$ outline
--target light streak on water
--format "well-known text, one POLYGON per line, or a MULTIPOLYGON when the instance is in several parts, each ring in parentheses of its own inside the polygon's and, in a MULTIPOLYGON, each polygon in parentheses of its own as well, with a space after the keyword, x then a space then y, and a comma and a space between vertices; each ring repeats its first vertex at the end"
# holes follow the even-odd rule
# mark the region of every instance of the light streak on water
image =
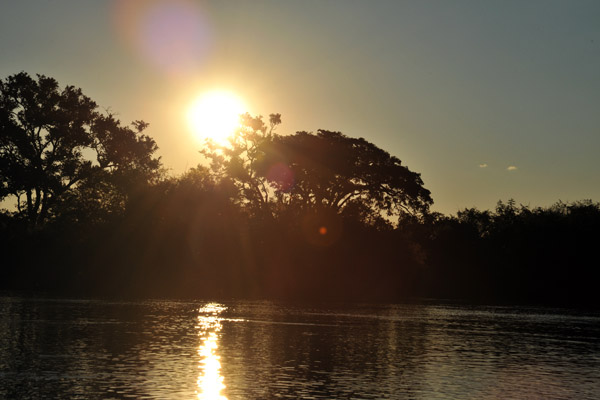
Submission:
POLYGON ((221 366, 220 362, 220 358, 217 353, 219 341, 219 333, 222 328, 221 320, 219 316, 227 308, 217 303, 209 303, 199 309, 198 324, 196 327, 200 338, 200 344, 198 350, 198 354, 201 358, 199 366, 200 372, 197 382, 198 387, 197 396, 199 400, 228 400, 221 392, 225 389, 224 378, 220 373, 221 366))

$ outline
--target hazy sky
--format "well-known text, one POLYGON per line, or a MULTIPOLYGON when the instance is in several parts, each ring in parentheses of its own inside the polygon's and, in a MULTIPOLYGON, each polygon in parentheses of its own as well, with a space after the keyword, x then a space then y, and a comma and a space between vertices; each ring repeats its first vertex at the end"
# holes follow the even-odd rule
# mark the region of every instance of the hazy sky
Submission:
POLYGON ((236 92, 249 104, 251 114, 282 113, 281 134, 323 128, 366 139, 400 158, 410 169, 421 173, 426 187, 432 191, 436 210, 451 214, 464 207, 493 208, 499 199, 535 206, 588 198, 600 199, 600 1, 474 1, 244 1, 40 1, 0 2, 0 78, 22 71, 55 77, 62 86, 69 84, 82 88, 85 94, 127 122, 140 118, 150 123, 148 133, 157 141, 164 164, 176 174, 201 162, 200 143, 193 138, 185 122, 185 108, 204 90, 220 88, 236 92))

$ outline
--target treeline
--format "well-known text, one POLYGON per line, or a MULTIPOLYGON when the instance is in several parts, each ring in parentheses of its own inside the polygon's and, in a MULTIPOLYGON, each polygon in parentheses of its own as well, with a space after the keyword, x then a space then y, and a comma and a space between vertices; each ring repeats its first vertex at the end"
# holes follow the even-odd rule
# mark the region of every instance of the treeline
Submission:
POLYGON ((434 215, 425 220, 404 219, 395 227, 366 225, 350 217, 330 215, 322 218, 339 231, 334 242, 327 243, 307 228, 311 221, 283 217, 279 219, 252 217, 240 210, 220 188, 204 185, 192 177, 202 172, 195 170, 185 175, 142 190, 130 201, 124 215, 99 223, 56 221, 36 231, 26 230, 19 221, 4 214, 2 224, 2 288, 99 295, 226 298, 230 297, 317 300, 398 301, 418 297, 441 298, 467 301, 600 306, 598 291, 598 245, 600 238, 600 204, 590 202, 558 203, 548 208, 531 208, 500 202, 494 211, 464 210, 453 216, 434 215))
POLYGON ((426 293, 431 296, 484 301, 564 305, 600 305, 600 298, 597 288, 600 263, 597 247, 600 239, 600 204, 589 200, 570 203, 559 202, 548 208, 518 206, 511 200, 505 203, 499 202, 494 211, 482 211, 472 208, 458 212, 456 216, 438 218, 429 228, 428 233, 416 240, 426 244, 428 276, 426 286, 426 293))
POLYGON ((67 294, 90 295, 225 298, 231 297, 312 300, 397 301, 419 297, 446 298, 465 301, 600 305, 595 285, 598 265, 596 245, 600 235, 600 204, 586 201, 535 209, 501 201, 494 211, 464 210, 451 217, 429 211, 433 201, 419 174, 405 167, 399 159, 363 139, 354 139, 335 131, 299 132, 288 136, 276 133, 282 117, 273 113, 265 123, 262 117, 241 116, 241 127, 224 146, 208 141, 200 151, 207 162, 177 177, 167 176, 156 154, 157 146, 144 132, 148 125, 140 120, 126 127, 112 115, 100 112, 96 104, 72 86, 61 90, 54 79, 20 73, 0 82, 0 199, 12 200, 16 207, 0 212, 1 289, 43 291, 67 294))
POLYGON ((89 216, 79 219, 68 217, 49 222, 43 228, 32 230, 17 218, 5 214, 2 226, 4 263, 2 280, 4 288, 140 296, 227 297, 310 299, 346 299, 365 300, 405 298, 415 294, 416 274, 420 265, 413 255, 417 247, 397 230, 366 225, 350 217, 328 212, 309 214, 298 217, 292 212, 278 217, 250 214, 234 202, 225 188, 213 184, 206 178, 207 170, 195 169, 181 177, 169 179, 140 190, 129 200, 123 213, 109 220, 100 221, 89 216))

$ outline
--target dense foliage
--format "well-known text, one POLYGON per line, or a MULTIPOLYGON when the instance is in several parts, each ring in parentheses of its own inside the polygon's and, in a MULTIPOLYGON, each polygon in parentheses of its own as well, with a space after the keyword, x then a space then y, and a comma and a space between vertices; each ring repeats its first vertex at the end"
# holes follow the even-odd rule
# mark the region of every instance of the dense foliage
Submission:
POLYGON ((27 221, 30 227, 39 227, 49 219, 66 213, 67 209, 97 207, 109 212, 119 209, 129 192, 138 185, 150 182, 156 175, 160 165, 158 159, 152 157, 157 148, 155 141, 141 133, 148 125, 141 121, 134 122, 131 127, 124 127, 113 115, 98 113, 96 104, 79 90, 70 85, 61 90, 54 79, 38 75, 37 80, 22 72, 0 81, 0 200, 10 196, 15 202, 19 217, 27 221))
POLYGON ((98 113, 96 104, 72 86, 60 91, 54 79, 38 76, 36 81, 23 72, 0 82, 0 197, 15 200, 17 208, 0 212, 0 288, 53 291, 64 293, 139 296, 278 298, 310 300, 397 301, 419 296, 472 301, 600 305, 596 289, 598 262, 595 247, 600 238, 600 203, 585 201, 536 209, 501 201, 493 212, 467 208, 450 217, 428 211, 432 200, 419 175, 401 164, 400 160, 365 140, 323 130, 285 135, 276 132, 282 116, 272 113, 267 124, 260 117, 242 116, 242 127, 225 147, 208 142, 201 152, 209 162, 174 178, 161 174, 154 141, 142 133, 147 124, 139 122, 125 128, 113 116, 98 113))

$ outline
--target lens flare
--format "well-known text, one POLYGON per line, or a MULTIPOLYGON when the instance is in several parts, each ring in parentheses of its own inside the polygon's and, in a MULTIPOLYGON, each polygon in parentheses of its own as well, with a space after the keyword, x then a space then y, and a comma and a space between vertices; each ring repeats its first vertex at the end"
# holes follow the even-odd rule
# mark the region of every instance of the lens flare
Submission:
POLYGON ((292 170, 286 165, 282 163, 277 163, 270 167, 267 173, 267 177, 269 181, 274 182, 277 186, 279 190, 286 191, 290 190, 293 186, 295 182, 294 178, 294 174, 292 170))
POLYGON ((194 70, 201 66, 211 48, 211 30, 206 19, 198 6, 190 1, 179 0, 169 1, 158 1, 125 0, 113 2, 113 17, 119 37, 129 48, 147 62, 165 72, 174 74, 194 70))
POLYGON ((328 209, 323 209, 316 212, 309 212, 305 214, 302 220, 302 230, 305 240, 312 245, 320 247, 327 247, 332 245, 338 241, 342 235, 343 227, 342 219, 334 210, 328 209))

